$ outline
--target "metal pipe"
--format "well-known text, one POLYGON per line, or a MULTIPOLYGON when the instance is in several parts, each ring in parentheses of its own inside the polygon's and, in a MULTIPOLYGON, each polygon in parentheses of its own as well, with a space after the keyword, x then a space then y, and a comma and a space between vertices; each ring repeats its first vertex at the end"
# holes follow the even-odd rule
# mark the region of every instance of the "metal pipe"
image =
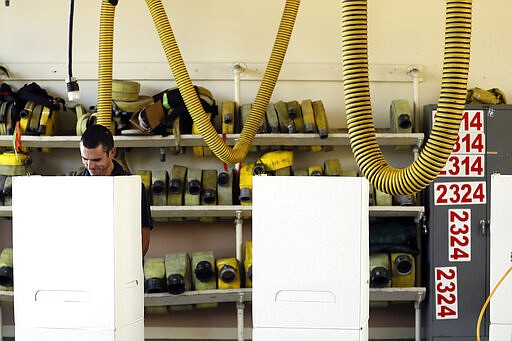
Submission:
POLYGON ((421 118, 419 98, 419 92, 420 74, 419 69, 415 66, 410 66, 407 72, 412 76, 413 94, 413 108, 414 128, 414 132, 419 132, 421 129, 420 123, 422 123, 421 118))
POLYGON ((239 63, 237 63, 233 65, 234 80, 234 94, 235 109, 236 111, 240 104, 240 80, 241 74, 244 70, 244 67, 239 63))
POLYGON ((243 302, 243 297, 244 296, 240 295, 240 299, 237 303, 237 333, 238 335, 237 340, 240 341, 244 341, 244 310, 245 306, 243 302))
POLYGON ((415 341, 421 341, 421 314, 420 303, 421 302, 417 301, 414 303, 415 313, 415 341))
POLYGON ((242 258, 243 240, 243 220, 241 216, 242 212, 237 210, 236 215, 235 223, 236 235, 236 258, 239 263, 239 265, 241 265, 243 260, 242 258))

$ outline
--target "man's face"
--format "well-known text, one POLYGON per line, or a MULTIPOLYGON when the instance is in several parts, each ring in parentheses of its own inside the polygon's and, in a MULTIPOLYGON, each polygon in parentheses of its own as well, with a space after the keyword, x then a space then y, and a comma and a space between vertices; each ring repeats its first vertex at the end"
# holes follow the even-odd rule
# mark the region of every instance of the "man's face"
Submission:
POLYGON ((113 169, 113 164, 112 160, 115 154, 115 148, 114 148, 108 152, 105 152, 102 145, 97 146, 96 148, 92 149, 87 148, 80 144, 80 147, 82 162, 89 172, 91 176, 111 176, 113 169))

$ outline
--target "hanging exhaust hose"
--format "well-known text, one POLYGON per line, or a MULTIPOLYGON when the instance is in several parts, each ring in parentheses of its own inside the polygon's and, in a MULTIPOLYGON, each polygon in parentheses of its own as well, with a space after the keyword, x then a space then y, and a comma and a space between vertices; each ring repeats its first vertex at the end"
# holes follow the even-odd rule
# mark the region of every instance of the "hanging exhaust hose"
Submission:
POLYGON ((343 37, 342 50, 343 56, 342 63, 347 121, 351 146, 356 161, 362 173, 378 189, 389 194, 398 195, 415 193, 426 187, 436 177, 450 155, 457 138, 465 102, 469 68, 471 29, 471 0, 448 0, 446 7, 446 18, 443 72, 441 88, 435 123, 426 144, 417 159, 406 168, 392 168, 384 159, 375 136, 375 126, 372 118, 368 71, 367 42, 367 0, 343 0, 342 5, 343 37))
MULTIPOLYGON (((185 66, 164 8, 160 0, 145 0, 152 17, 173 75, 187 108, 209 148, 222 161, 229 164, 236 164, 245 158, 263 119, 280 71, 288 45, 300 2, 299 0, 287 0, 285 5, 278 32, 268 64, 260 87, 252 107, 250 115, 240 135, 239 139, 232 149, 222 140, 211 123, 200 102, 191 81, 185 66)), ((98 123, 108 127, 112 126, 111 120, 112 60, 114 8, 107 0, 102 0, 100 23, 100 47, 98 93, 98 123)))
POLYGON ((241 132, 240 137, 232 149, 221 139, 205 113, 194 89, 187 71, 163 6, 160 0, 146 0, 147 4, 156 27, 170 67, 186 106, 206 143, 213 153, 222 161, 229 164, 234 164, 242 161, 246 156, 264 117, 266 109, 274 89, 288 45, 300 2, 299 0, 287 0, 281 20, 278 32, 264 76, 247 121, 241 132))
MULTIPOLYGON (((368 70, 367 45, 367 1, 353 0, 344 0, 342 4, 343 32, 343 60, 342 64, 346 111, 351 147, 357 163, 363 174, 375 187, 384 192, 395 195, 416 193, 427 186, 443 168, 457 138, 466 96, 470 54, 471 24, 471 0, 447 0, 443 72, 441 90, 435 122, 428 140, 417 160, 407 168, 394 168, 387 164, 377 143, 371 109, 368 70)), ((279 74, 298 10, 300 0, 287 0, 285 5, 278 32, 266 70, 248 119, 238 141, 232 149, 224 143, 215 130, 203 109, 191 82, 166 14, 160 0, 145 0, 148 6, 174 77, 187 108, 208 146, 221 161, 231 164, 239 163, 245 158, 259 128, 279 74)), ((98 123, 112 128, 111 112, 113 24, 114 18, 114 6, 107 0, 103 0, 100 22, 100 47, 98 91, 98 123)))
POLYGON ((99 57, 98 80, 98 94, 97 117, 96 123, 104 126, 110 129, 114 134, 114 127, 112 119, 112 78, 113 56, 113 46, 114 24, 115 6, 111 4, 108 0, 103 0, 101 5, 99 39, 99 57))

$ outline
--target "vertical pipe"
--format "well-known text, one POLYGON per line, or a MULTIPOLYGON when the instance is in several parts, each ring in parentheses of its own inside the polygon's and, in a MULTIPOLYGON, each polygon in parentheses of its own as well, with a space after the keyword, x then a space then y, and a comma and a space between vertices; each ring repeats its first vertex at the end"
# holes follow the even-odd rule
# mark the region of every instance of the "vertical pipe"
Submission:
POLYGON ((243 297, 244 296, 240 295, 240 299, 237 303, 237 340, 240 341, 244 341, 244 310, 245 306, 243 302, 243 297))
POLYGON ((240 103, 240 76, 244 69, 241 65, 240 63, 237 63, 233 65, 234 83, 234 94, 235 110, 239 107, 240 103))
POLYGON ((419 301, 415 301, 414 305, 415 311, 415 341, 421 341, 421 314, 420 303, 419 301))
POLYGON ((420 132, 421 128, 421 119, 419 97, 419 90, 420 74, 418 68, 415 66, 410 66, 407 72, 412 76, 413 94, 413 104, 414 132, 420 132))
POLYGON ((240 266, 242 263, 242 259, 243 237, 243 220, 241 217, 241 211, 236 211, 235 227, 236 231, 236 258, 240 266))

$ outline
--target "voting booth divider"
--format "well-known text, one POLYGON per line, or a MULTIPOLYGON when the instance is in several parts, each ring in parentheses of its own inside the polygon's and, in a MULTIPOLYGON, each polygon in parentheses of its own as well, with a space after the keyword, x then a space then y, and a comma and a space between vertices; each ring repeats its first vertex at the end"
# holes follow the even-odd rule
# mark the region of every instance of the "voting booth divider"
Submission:
POLYGON ((355 177, 285 177, 254 176, 253 181, 252 241, 253 295, 253 341, 280 341, 284 340, 307 341, 332 341, 336 340, 359 341, 368 340, 369 298, 369 244, 368 183, 365 178, 355 177))
POLYGON ((102 177, 42 176, 13 177, 13 252, 15 275, 14 301, 15 333, 17 341, 62 341, 66 340, 83 341, 140 341, 144 339, 144 327, 143 308, 144 303, 141 240, 141 181, 139 176, 102 177))

